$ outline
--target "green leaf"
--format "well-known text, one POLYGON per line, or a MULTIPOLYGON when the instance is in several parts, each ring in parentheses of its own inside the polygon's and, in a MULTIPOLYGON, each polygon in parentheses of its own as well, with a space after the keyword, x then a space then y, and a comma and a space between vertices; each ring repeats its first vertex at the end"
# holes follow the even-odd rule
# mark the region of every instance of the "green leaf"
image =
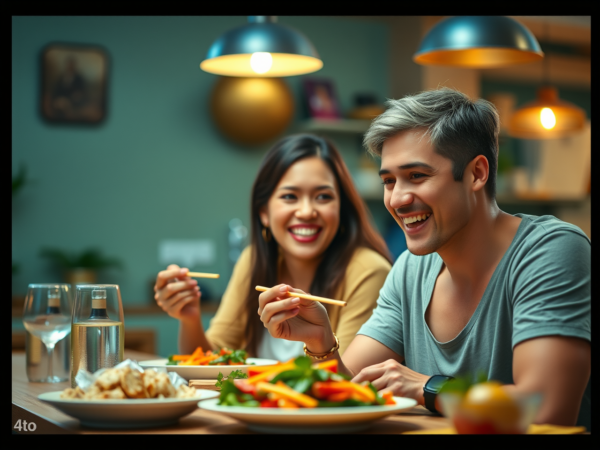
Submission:
POLYGON ((240 406, 240 404, 237 399, 235 394, 231 392, 227 394, 225 398, 226 400, 226 404, 233 406, 240 406))
POLYGON ((452 392, 462 395, 466 394, 470 387, 474 384, 485 382, 487 381, 487 374, 482 371, 478 371, 474 377, 472 374, 463 374, 456 377, 444 383, 440 389, 440 393, 452 392))
POLYGON ((292 370, 283 371, 276 375, 270 382, 270 383, 274 384, 278 381, 281 380, 285 382, 288 380, 297 379, 304 376, 306 371, 302 369, 290 369, 292 370))
POLYGON ((230 355, 230 360, 235 363, 245 363, 247 358, 247 353, 244 349, 240 349, 238 350, 234 350, 230 355))
POLYGON ((246 363, 247 356, 247 352, 241 349, 239 350, 235 350, 230 353, 226 353, 218 358, 208 363, 210 365, 217 365, 223 363, 228 364, 229 362, 238 363, 242 363, 242 364, 246 363))
MULTIPOLYGON (((220 371, 217 377, 217 381, 215 384, 216 387, 222 389, 223 383, 223 382, 227 380, 231 380, 238 378, 248 378, 248 375, 241 370, 233 370, 226 378, 220 371)), ((232 380, 231 384, 233 384, 232 380)))
POLYGON ((258 407, 260 406, 260 402, 256 400, 250 400, 243 402, 239 403, 239 406, 248 407, 258 407))
POLYGON ((247 402, 245 401, 250 401, 255 400, 253 395, 248 393, 243 393, 241 394, 240 394, 238 399, 241 403, 241 401, 247 402))
POLYGON ((219 404, 228 404, 230 394, 233 394, 233 398, 237 400, 236 396, 242 393, 234 384, 232 380, 226 379, 222 382, 221 387, 219 398, 219 404))
POLYGON ((313 371, 313 376, 316 382, 317 381, 326 381, 330 379, 330 374, 332 373, 323 369, 317 369, 313 371))
POLYGON ((209 362, 208 365, 217 365, 221 363, 227 363, 229 360, 229 354, 224 354, 226 355, 222 355, 218 358, 209 362))
POLYGON ((312 385, 314 381, 313 381, 312 377, 306 377, 298 379, 293 387, 293 389, 298 392, 303 393, 304 393, 309 390, 312 385))
POLYGON ((217 382, 215 384, 216 387, 220 389, 221 389, 222 385, 223 375, 220 371, 217 376, 217 382))
POLYGON ((306 370, 311 369, 312 364, 312 360, 309 357, 305 356, 300 356, 294 360, 295 365, 299 368, 304 369, 306 370))

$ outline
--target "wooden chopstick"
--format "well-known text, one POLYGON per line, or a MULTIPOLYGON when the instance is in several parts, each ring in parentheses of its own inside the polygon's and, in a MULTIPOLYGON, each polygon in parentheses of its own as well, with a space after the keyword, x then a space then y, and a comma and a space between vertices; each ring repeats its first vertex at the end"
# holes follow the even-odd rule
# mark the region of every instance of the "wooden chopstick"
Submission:
POLYGON ((193 272, 188 272, 186 275, 186 276, 198 278, 213 278, 215 279, 220 277, 220 275, 218 274, 207 273, 193 272))
MULTIPOLYGON (((337 300, 321 297, 305 294, 295 293, 287 291, 288 297, 296 297, 309 300, 341 306, 346 306, 347 302, 343 301, 337 300)), ((265 291, 269 289, 269 288, 261 286, 257 286, 254 288, 258 291, 265 291)))

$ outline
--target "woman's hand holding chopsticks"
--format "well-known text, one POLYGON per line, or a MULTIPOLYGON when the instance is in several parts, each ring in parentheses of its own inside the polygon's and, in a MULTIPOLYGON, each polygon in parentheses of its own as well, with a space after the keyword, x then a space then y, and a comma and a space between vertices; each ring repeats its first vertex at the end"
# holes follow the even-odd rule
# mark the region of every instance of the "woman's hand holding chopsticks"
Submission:
POLYGON ((326 308, 319 302, 287 295, 295 293, 306 294, 302 291, 285 284, 279 284, 261 293, 259 297, 259 306, 258 313, 264 325, 273 337, 304 342, 311 351, 315 352, 328 351, 335 343, 326 308))
POLYGON ((170 264, 167 269, 158 273, 154 288, 156 301, 159 306, 172 317, 181 320, 195 320, 200 317, 200 304, 199 300, 201 295, 197 281, 187 276, 188 268, 181 268, 174 264, 170 264))

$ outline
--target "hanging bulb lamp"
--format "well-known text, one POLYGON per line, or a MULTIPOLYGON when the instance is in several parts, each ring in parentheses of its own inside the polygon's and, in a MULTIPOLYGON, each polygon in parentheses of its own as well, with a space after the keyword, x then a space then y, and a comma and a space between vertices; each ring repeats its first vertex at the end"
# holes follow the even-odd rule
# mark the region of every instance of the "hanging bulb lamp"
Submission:
POLYGON ((218 38, 210 47, 206 59, 200 63, 200 69, 210 73, 226 76, 249 77, 280 77, 307 74, 321 69, 323 64, 317 52, 311 42, 300 32, 287 26, 276 24, 276 16, 249 16, 247 24, 228 31, 218 38))
POLYGON ((416 63, 424 65, 442 65, 469 68, 496 68, 516 64, 527 63, 537 61, 543 58, 543 53, 538 42, 532 33, 523 25, 514 19, 504 16, 455 16, 444 19, 435 25, 422 40, 419 48, 412 58, 416 63))
POLYGON ((570 103, 559 99, 557 88, 546 86, 538 89, 536 99, 524 105, 513 113, 509 122, 508 132, 512 137, 524 139, 553 139, 565 137, 582 130, 585 126, 586 116, 584 110, 570 103))

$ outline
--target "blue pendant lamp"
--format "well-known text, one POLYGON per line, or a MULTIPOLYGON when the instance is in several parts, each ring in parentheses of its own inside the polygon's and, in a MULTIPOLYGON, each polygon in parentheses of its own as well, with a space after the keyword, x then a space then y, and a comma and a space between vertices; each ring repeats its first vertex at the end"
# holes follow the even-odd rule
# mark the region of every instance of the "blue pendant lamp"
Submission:
POLYGON ((249 16, 247 24, 231 29, 214 41, 209 50, 206 59, 200 63, 200 68, 207 72, 219 75, 234 77, 280 77, 307 74, 321 69, 323 65, 315 48, 303 34, 292 28, 277 24, 275 16, 249 16))
POLYGON ((494 68, 537 61, 542 59, 544 55, 537 40, 526 27, 514 19, 504 16, 455 16, 444 19, 435 25, 423 39, 413 59, 416 63, 424 65, 441 65, 478 69, 487 68, 494 68))

